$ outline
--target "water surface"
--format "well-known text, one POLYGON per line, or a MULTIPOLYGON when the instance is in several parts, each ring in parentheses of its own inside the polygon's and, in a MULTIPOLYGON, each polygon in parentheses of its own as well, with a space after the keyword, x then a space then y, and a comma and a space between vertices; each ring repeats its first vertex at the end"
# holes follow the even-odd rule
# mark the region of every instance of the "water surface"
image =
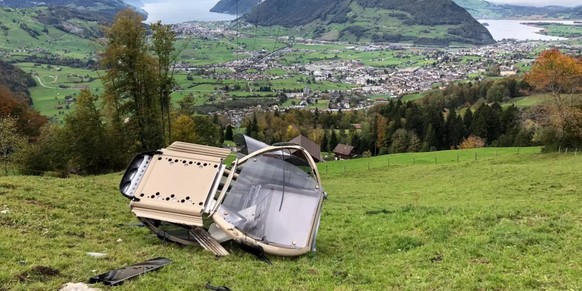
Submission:
POLYGON ((488 24, 486 27, 492 35, 494 39, 498 41, 504 39, 529 40, 565 40, 565 38, 545 35, 538 33, 544 28, 527 25, 523 23, 538 23, 542 22, 546 23, 550 22, 555 23, 559 23, 573 25, 574 21, 559 21, 527 20, 479 20, 479 22, 488 24))
POLYGON ((214 13, 209 11, 219 0, 166 0, 164 1, 145 1, 143 9, 148 13, 148 19, 145 21, 149 23, 160 20, 165 24, 172 24, 190 21, 213 21, 232 20, 237 17, 233 15, 214 13))

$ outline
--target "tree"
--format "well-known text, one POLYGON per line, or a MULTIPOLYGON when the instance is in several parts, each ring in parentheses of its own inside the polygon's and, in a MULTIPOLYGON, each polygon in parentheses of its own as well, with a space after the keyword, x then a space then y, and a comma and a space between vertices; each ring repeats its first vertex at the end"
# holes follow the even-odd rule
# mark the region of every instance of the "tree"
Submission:
POLYGON ((449 148, 458 146, 462 139, 464 134, 464 129, 462 117, 458 116, 454 108, 450 108, 445 124, 447 135, 447 144, 449 148))
POLYGON ((541 122, 545 137, 543 141, 546 145, 552 144, 555 146, 561 145, 568 146, 576 146, 582 143, 582 134, 578 129, 580 126, 580 108, 573 105, 573 95, 567 101, 563 94, 572 94, 579 91, 582 84, 582 60, 563 54, 557 49, 550 49, 541 53, 534 63, 531 70, 526 76, 525 80, 537 91, 552 93, 553 102, 546 109, 549 114, 541 122))
POLYGON ((391 154, 392 153, 401 153, 406 152, 409 146, 409 138, 408 133, 405 129, 401 128, 398 128, 394 133, 391 138, 392 142, 390 149, 391 154))
POLYGON ((123 137, 129 139, 134 145, 142 150, 155 150, 164 146, 164 128, 162 120, 162 108, 167 100, 162 100, 167 92, 160 93, 160 85, 169 86, 168 80, 160 80, 160 76, 165 74, 159 71, 161 66, 156 57, 150 54, 145 28, 142 23, 143 19, 137 12, 128 9, 121 12, 117 15, 113 24, 105 29, 105 34, 107 41, 104 52, 101 57, 101 64, 108 71, 103 78, 105 90, 105 104, 109 110, 110 122, 115 123, 124 133, 123 137))
POLYGON ((471 127, 473 120, 473 113, 471 108, 467 108, 463 117, 464 137, 470 136, 469 135, 471 131, 471 127))
POLYGON ((559 98, 560 94, 565 93, 573 93, 578 87, 582 85, 582 61, 561 53, 558 49, 554 48, 541 53, 532 66, 531 70, 526 76, 525 80, 535 89, 542 92, 551 92, 554 97, 559 98))
POLYGON ((70 165, 74 167, 82 173, 91 174, 99 174, 107 172, 114 169, 113 165, 111 161, 116 159, 108 148, 110 144, 102 118, 101 113, 97 107, 97 96, 91 94, 89 90, 86 89, 81 91, 77 99, 75 110, 64 118, 64 140, 62 141, 67 149, 67 159, 70 165))
POLYGON ((470 135, 470 136, 466 138, 461 142, 460 147, 462 149, 466 149, 479 148, 484 147, 486 141, 481 138, 476 136, 470 135))
POLYGON ((40 134, 36 142, 28 144, 18 155, 18 165, 21 173, 27 175, 40 175, 48 171, 55 172, 62 176, 67 176, 69 172, 68 165, 66 144, 63 144, 65 131, 63 127, 47 124, 40 129, 40 134))
POLYGON ((220 126, 213 123, 211 119, 207 116, 196 115, 192 117, 194 124, 193 128, 195 137, 194 143, 212 146, 219 146, 221 145, 219 132, 220 126))
POLYGON ((320 144, 320 151, 323 152, 329 152, 329 143, 328 130, 323 130, 324 133, 323 134, 322 140, 320 144))
POLYGON ((159 86, 158 90, 160 105, 162 125, 162 129, 165 135, 165 140, 168 141, 171 135, 171 118, 170 116, 171 100, 170 96, 176 83, 173 74, 174 72, 172 68, 179 54, 175 52, 174 44, 177 37, 169 25, 164 25, 159 21, 151 25, 152 35, 152 48, 157 59, 157 70, 159 82, 159 86))
POLYGON ((224 137, 225 141, 226 140, 232 141, 233 139, 233 129, 232 125, 228 124, 226 127, 224 137))
POLYGON ((409 131, 408 134, 410 138, 409 145, 407 151, 410 152, 418 152, 421 150, 422 146, 421 141, 417 135, 414 131, 409 131))
POLYGON ((438 140, 435 130, 433 128, 432 124, 429 124, 427 130, 425 134, 424 140, 422 144, 422 151, 432 151, 437 148, 436 147, 438 140))
POLYGON ((332 151, 334 150, 339 143, 337 135, 335 129, 331 129, 331 132, 329 140, 329 150, 332 151))
POLYGON ((194 121, 191 116, 187 115, 178 115, 172 124, 173 127, 171 141, 179 141, 188 142, 192 143, 195 142, 196 138, 194 131, 194 121))
POLYGON ((17 127, 17 120, 9 116, 0 118, 0 156, 3 161, 5 174, 8 175, 8 165, 12 160, 13 155, 20 150, 24 146, 26 142, 26 138, 19 133, 17 127))

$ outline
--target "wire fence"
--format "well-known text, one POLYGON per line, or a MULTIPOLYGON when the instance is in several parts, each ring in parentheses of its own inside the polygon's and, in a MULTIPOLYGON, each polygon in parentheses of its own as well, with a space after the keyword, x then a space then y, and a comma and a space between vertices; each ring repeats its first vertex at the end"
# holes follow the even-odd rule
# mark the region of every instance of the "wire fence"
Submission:
MULTIPOLYGON (((416 153, 390 154, 367 158, 361 158, 320 163, 317 168, 322 175, 329 174, 342 174, 352 172, 358 172, 389 167, 421 165, 460 164, 477 162, 491 160, 504 157, 505 158, 512 156, 538 154, 542 152, 541 147, 528 147, 524 148, 486 148, 467 150, 458 150, 416 153)), ((578 148, 560 148, 554 154, 574 156, 578 156, 578 148)))

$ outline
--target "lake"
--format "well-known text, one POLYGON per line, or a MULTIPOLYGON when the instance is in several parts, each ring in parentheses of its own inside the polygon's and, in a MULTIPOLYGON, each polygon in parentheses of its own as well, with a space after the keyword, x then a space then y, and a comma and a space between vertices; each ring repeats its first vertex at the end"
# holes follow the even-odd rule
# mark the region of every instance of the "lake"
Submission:
POLYGON ((160 20, 165 24, 172 24, 196 20, 197 21, 213 21, 234 20, 237 16, 232 15, 208 12, 219 0, 166 0, 164 1, 145 1, 143 9, 148 13, 148 19, 145 21, 149 23, 160 20))
POLYGON ((544 35, 539 33, 543 28, 526 25, 521 23, 538 23, 542 22, 547 23, 551 22, 554 23, 559 23, 573 25, 573 21, 527 20, 478 20, 479 22, 489 24, 486 27, 492 35, 495 40, 509 39, 510 38, 520 40, 564 40, 565 38, 544 35))

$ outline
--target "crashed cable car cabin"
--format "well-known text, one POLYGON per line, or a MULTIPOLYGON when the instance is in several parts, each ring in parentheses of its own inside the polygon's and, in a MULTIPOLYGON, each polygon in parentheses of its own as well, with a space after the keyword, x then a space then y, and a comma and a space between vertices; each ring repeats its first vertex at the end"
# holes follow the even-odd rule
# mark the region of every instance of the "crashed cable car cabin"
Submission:
POLYGON ((175 142, 168 147, 158 151, 139 154, 131 162, 120 183, 120 192, 131 200, 130 207, 139 220, 162 239, 188 245, 198 244, 220 256, 227 255, 228 251, 220 244, 231 239, 244 246, 269 254, 283 256, 298 256, 315 250, 315 243, 325 194, 314 160, 303 147, 293 144, 280 144, 269 146, 244 135, 236 135, 235 140, 240 149, 235 160, 228 167, 224 161, 230 153, 230 149, 225 149, 181 142, 175 142))

